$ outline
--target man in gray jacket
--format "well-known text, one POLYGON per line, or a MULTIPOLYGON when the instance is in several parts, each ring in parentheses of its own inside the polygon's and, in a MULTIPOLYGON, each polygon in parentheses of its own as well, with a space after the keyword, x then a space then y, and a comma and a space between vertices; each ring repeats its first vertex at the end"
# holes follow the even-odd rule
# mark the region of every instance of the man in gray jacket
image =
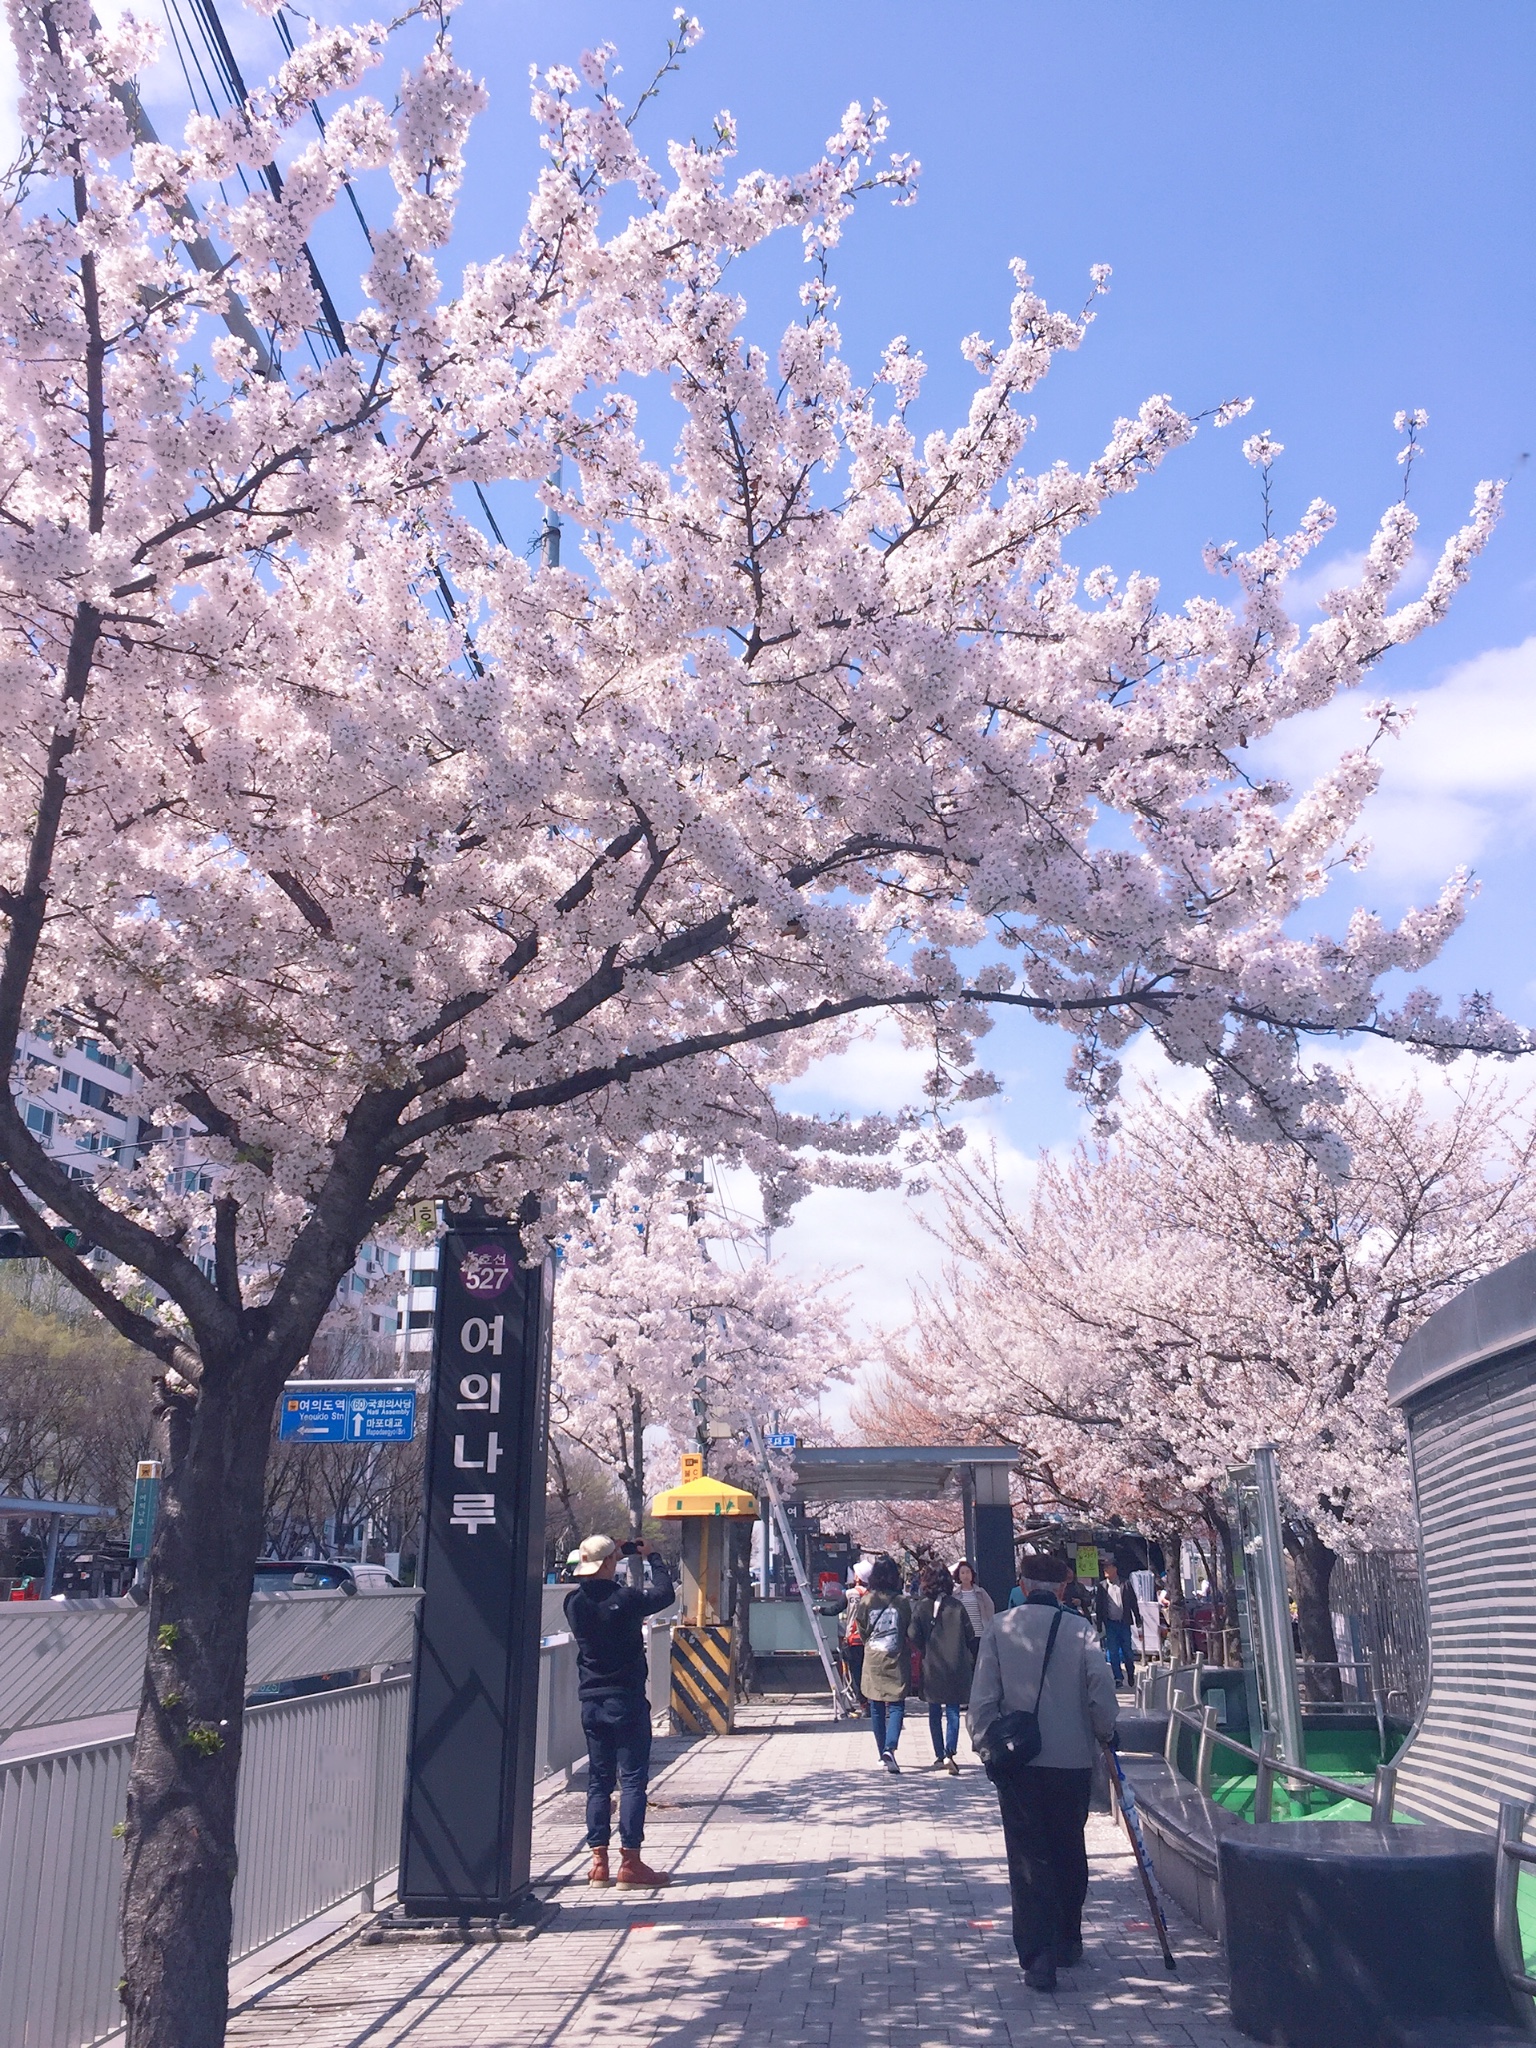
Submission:
POLYGON ((1000 1612, 981 1638, 968 1709, 968 1727, 973 1745, 985 1750, 988 1730, 1001 1714, 1037 1710, 1042 1747, 1030 1765, 988 1765, 998 1793, 1008 1861, 1015 1947, 1031 1988, 1053 1990, 1058 1964, 1069 1966, 1082 1958, 1081 1917, 1089 1882, 1085 1833, 1097 1745, 1115 1734, 1118 1707, 1113 1679, 1090 1623, 1060 1604, 1073 1570, 1063 1555, 1039 1554, 1024 1559, 1024 1574, 1031 1587, 1024 1604, 1000 1612), (1053 1623, 1057 1623, 1055 1641, 1045 1662, 1053 1623))

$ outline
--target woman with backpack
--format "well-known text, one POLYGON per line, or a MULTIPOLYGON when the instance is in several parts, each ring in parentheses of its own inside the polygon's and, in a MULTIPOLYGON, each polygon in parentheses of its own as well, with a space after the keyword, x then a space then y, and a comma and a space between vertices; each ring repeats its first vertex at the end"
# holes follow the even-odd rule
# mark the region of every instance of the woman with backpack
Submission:
POLYGON ((955 1593, 952 1575, 942 1564, 925 1567, 921 1576, 921 1596, 913 1611, 914 1672, 920 1671, 921 1696, 928 1705, 930 1733, 936 1757, 932 1769, 959 1775, 956 1755, 961 1707, 968 1703, 979 1640, 966 1607, 955 1593))
POLYGON ((910 1689, 910 1634, 912 1613, 910 1601, 901 1594, 899 1569, 890 1557, 879 1557, 871 1565, 868 1594, 856 1605, 854 1617, 864 1648, 861 1687, 870 1708, 872 1727, 882 1764, 891 1775, 899 1774, 895 1751, 900 1739, 905 1700, 910 1689))

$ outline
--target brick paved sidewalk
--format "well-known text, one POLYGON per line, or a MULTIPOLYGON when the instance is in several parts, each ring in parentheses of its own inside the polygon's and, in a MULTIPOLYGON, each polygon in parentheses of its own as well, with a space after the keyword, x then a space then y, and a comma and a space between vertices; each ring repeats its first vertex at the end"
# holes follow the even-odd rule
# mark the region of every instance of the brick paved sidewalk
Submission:
POLYGON ((867 1723, 832 1725, 814 1702, 776 1702, 747 1709, 736 1735, 693 1745, 661 1744, 646 1855, 678 1876, 669 1892, 632 1895, 586 1889, 580 1790, 542 1803, 534 1859, 561 1911, 549 1930, 529 1945, 360 1947, 343 1937, 249 1992, 231 2020, 229 2041, 244 2048, 664 2048, 770 2048, 943 2048, 965 2043, 1138 2044, 1138 2048, 1243 2048, 1227 2015, 1219 1952, 1192 1924, 1175 1924, 1180 1973, 1165 1975, 1124 1838, 1104 1816, 1090 1822, 1092 1873, 1084 1964, 1063 1973, 1054 1996, 1029 1992, 1012 1952, 996 1798, 973 1761, 959 1779, 929 1775, 926 1724, 910 1725, 903 1744, 907 1769, 895 1780, 879 1769, 867 1723))

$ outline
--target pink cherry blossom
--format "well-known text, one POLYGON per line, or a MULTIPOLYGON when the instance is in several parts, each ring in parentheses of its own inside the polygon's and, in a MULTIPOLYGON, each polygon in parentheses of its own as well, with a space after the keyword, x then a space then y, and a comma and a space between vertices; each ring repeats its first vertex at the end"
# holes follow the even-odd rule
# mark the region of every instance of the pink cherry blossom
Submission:
MULTIPOLYGON (((270 1410, 360 1245, 407 1202, 474 1192, 525 1216, 530 1254, 572 1227, 592 1146, 622 1161, 659 1136, 757 1174, 775 1216, 818 1180, 889 1184, 915 1125, 785 1119, 774 1090, 889 1012, 957 1092, 995 1009, 1020 1007, 1073 1035, 1075 1086, 1107 1108, 1132 1037, 1214 1076, 1231 1130, 1313 1133, 1320 1091, 1297 1057, 1306 1035, 1381 1030, 1445 1052, 1526 1044, 1481 996, 1450 1017, 1420 993, 1384 1015, 1380 982, 1430 962, 1464 914, 1466 878, 1394 925, 1363 912, 1321 937, 1293 922, 1357 846, 1375 756, 1353 753, 1299 797, 1244 775, 1244 750, 1284 719, 1328 703, 1443 615, 1498 517, 1498 487, 1482 484, 1417 600, 1397 601, 1418 528, 1403 502, 1386 510, 1360 573, 1305 630, 1284 611, 1283 583, 1332 515, 1215 552, 1231 596, 1172 602, 1141 572, 1077 581, 1085 528, 1190 442, 1198 418, 1156 393, 1082 466, 1031 462, 1032 405, 1057 353, 1081 345, 1093 314, 1052 309, 1020 260, 994 330, 961 341, 975 381, 962 417, 918 432, 918 364, 894 345, 879 376, 844 359, 828 259, 862 198, 911 202, 919 175, 878 102, 850 105, 819 158, 791 173, 738 167, 733 123, 649 157, 616 97, 610 52, 531 82, 544 164, 505 253, 451 275, 453 215, 484 90, 455 57, 444 5, 412 10, 416 60, 375 92, 391 33, 321 25, 230 114, 152 137, 130 85, 157 35, 129 18, 102 29, 86 0, 7 0, 27 139, 0 221, 0 657, 11 731, 0 769, 0 1028, 8 1045, 43 1017, 95 1035, 135 1068, 148 1133, 93 1180, 77 1179, 0 1097, 0 1201, 36 1248, 162 1367, 167 1472, 154 1570, 154 1634, 130 1805, 124 1943, 133 2048, 207 2037, 197 1953, 226 1940, 245 1605, 270 1410), (338 354, 308 244, 354 171, 376 166, 393 190, 360 290, 341 294, 338 354), (799 238, 810 280, 771 346, 747 328, 736 259, 776 237, 799 238), (492 544, 474 498, 507 483, 535 487, 569 543, 559 566, 492 544), (211 1184, 197 1224, 172 1170, 196 1136, 211 1184), (640 389, 677 432, 642 437, 640 389), (307 140, 314 94, 327 94, 326 135, 307 140), (102 1248, 88 1265, 53 1222, 102 1248)), ((679 14, 662 71, 698 37, 679 14)))

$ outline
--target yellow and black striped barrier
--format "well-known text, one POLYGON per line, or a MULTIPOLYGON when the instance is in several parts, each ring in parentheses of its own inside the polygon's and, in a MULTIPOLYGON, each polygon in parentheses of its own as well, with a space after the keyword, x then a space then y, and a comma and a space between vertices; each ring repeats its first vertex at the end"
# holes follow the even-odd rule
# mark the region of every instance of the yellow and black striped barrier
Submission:
POLYGON ((731 1732, 734 1724, 734 1693, 732 1681, 732 1629, 726 1624, 677 1624, 672 1629, 670 1704, 672 1726, 679 1732, 706 1734, 731 1732))

